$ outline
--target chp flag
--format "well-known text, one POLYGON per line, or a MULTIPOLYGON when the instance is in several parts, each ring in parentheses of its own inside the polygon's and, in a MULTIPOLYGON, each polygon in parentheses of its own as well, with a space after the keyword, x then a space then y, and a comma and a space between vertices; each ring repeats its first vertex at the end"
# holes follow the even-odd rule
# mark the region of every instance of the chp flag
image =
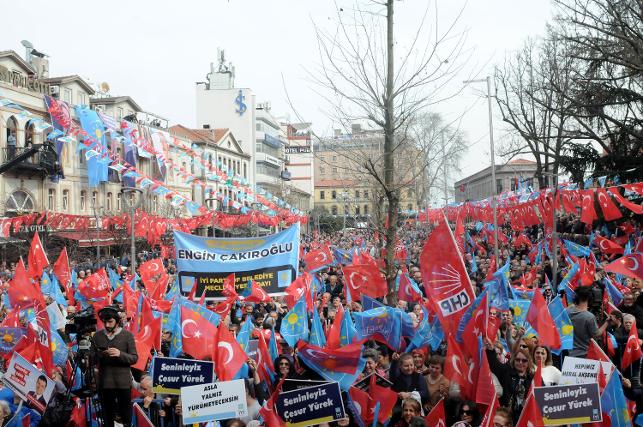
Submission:
POLYGON ((442 325, 447 325, 451 332, 455 332, 461 318, 474 299, 474 292, 463 261, 460 255, 453 235, 444 217, 442 215, 438 220, 438 225, 429 236, 425 243, 420 257, 421 271, 426 294, 430 302, 438 316, 442 325))
POLYGON ((231 273, 235 273, 235 290, 244 291, 251 281, 257 282, 268 295, 283 295, 285 288, 297 277, 298 265, 300 228, 298 223, 287 229, 269 236, 244 238, 213 238, 196 236, 178 231, 174 231, 174 238, 180 291, 184 295, 189 295, 192 288, 196 285, 195 295, 205 295, 205 300, 223 300, 224 281, 231 273))

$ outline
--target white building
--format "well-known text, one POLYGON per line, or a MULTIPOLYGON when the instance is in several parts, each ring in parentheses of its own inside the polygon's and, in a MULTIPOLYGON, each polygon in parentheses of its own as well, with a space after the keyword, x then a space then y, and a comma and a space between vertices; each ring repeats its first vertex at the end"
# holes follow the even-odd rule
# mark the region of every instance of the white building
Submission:
POLYGON ((311 138, 311 123, 293 123, 291 124, 281 124, 286 133, 288 145, 285 148, 285 167, 291 176, 291 185, 294 190, 296 195, 302 199, 299 204, 300 208, 306 210, 312 210, 314 202, 314 189, 315 185, 313 144, 311 138))

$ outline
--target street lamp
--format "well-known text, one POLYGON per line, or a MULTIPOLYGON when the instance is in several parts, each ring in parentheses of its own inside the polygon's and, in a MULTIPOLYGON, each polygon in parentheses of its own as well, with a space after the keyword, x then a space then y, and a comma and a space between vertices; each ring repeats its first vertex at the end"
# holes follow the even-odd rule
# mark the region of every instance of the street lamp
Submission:
POLYGON ((142 198, 142 190, 134 187, 124 187, 121 191, 123 195, 124 202, 124 206, 127 205, 130 210, 131 241, 131 261, 132 274, 135 274, 136 264, 135 232, 135 210, 140 207, 143 201, 142 198))
POLYGON ((494 227, 494 251, 497 269, 500 266, 499 261, 498 230, 496 192, 496 178, 494 146, 492 112, 491 89, 491 76, 487 76, 486 79, 465 80, 463 84, 476 83, 481 83, 486 82, 487 88, 488 110, 489 132, 491 157, 492 191, 491 193, 492 197, 493 223, 494 227))
POLYGON ((217 200, 218 199, 210 197, 212 198, 206 198, 204 201, 211 211, 212 215, 212 237, 215 237, 215 231, 216 211, 217 207, 216 204, 217 200))

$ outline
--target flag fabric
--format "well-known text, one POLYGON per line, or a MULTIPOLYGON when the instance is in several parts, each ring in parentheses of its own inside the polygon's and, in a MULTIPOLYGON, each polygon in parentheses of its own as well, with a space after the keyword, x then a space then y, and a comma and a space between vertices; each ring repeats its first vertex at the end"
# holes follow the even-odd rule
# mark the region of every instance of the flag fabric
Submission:
POLYGON ((362 295, 361 299, 362 301, 362 306, 364 311, 372 309, 372 308, 381 307, 385 306, 386 305, 377 300, 366 295, 362 295))
POLYGON ((481 351, 480 362, 480 370, 479 368, 475 396, 475 402, 487 406, 491 406, 495 397, 495 387, 493 381, 492 376, 487 357, 486 351, 481 351))
POLYGON ((29 277, 35 279, 39 279, 41 276, 43 271, 49 264, 47 257, 39 237, 38 233, 36 231, 32 240, 28 255, 28 271, 29 277))
POLYGON ((519 419, 515 426, 516 427, 543 427, 544 425, 541 412, 537 405, 536 401, 533 394, 529 394, 526 400, 526 402, 519 419))
POLYGON ((303 258, 304 263, 306 271, 310 272, 314 272, 327 266, 334 264, 335 260, 332 254, 328 245, 324 244, 317 249, 309 251, 303 258))
POLYGON ((190 355, 196 359, 205 360, 212 352, 214 345, 217 328, 216 326, 198 313, 183 306, 180 308, 181 318, 180 329, 176 332, 181 335, 182 341, 182 351, 190 355))
POLYGON ((60 282, 64 287, 68 286, 69 282, 71 279, 68 256, 66 248, 64 246, 53 266, 54 273, 60 282))
POLYGON ((643 280, 643 253, 639 252, 635 252, 616 260, 605 266, 605 271, 623 275, 641 280, 643 280))
POLYGON ((154 424, 150 420, 145 413, 137 403, 133 403, 133 411, 136 424, 136 427, 154 427, 154 424))
POLYGON ((243 295, 243 300, 247 302, 260 303, 264 303, 271 302, 271 298, 263 289, 260 284, 253 280, 252 280, 246 288, 245 291, 250 289, 250 295, 243 295))
POLYGON ((422 302, 422 295, 421 291, 413 279, 411 279, 407 273, 401 273, 396 277, 398 288, 398 299, 409 302, 422 302))
POLYGON ((498 396, 494 388, 493 395, 491 400, 491 404, 488 406, 484 416, 480 423, 479 427, 496 427, 493 421, 497 410, 499 406, 499 401, 498 396))
POLYGON ((215 372, 219 381, 225 381, 232 380, 246 362, 248 358, 246 354, 227 327, 223 322, 221 322, 216 333, 217 339, 217 345, 213 348, 212 355, 212 360, 215 361, 215 372))
POLYGON ((342 390, 347 391, 355 381, 364 368, 365 360, 361 356, 362 346, 361 342, 353 343, 338 349, 322 348, 300 341, 297 346, 299 358, 310 368, 329 381, 334 381, 338 382, 342 390))
POLYGON ((14 275, 7 289, 7 294, 11 305, 14 309, 31 307, 38 303, 40 303, 44 308, 44 300, 41 292, 32 284, 21 258, 19 260, 15 270, 14 275))
POLYGON ((631 326, 629 333, 628 339, 622 356, 621 365, 621 369, 624 370, 635 361, 643 357, 643 352, 640 347, 638 333, 637 328, 635 320, 631 326))
POLYGON ((612 427, 628 427, 632 425, 628 408, 627 401, 624 395, 620 375, 612 375, 601 396, 601 406, 604 416, 608 416, 612 427))
POLYGON ((446 426, 446 419, 444 403, 444 399, 440 399, 440 400, 431 410, 424 418, 427 426, 446 426))
POLYGON ((597 235, 595 240, 599 248, 603 253, 608 255, 615 254, 624 254, 624 248, 611 240, 601 236, 597 235))
POLYGON ((349 404, 354 416, 356 423, 360 426, 366 426, 366 423, 370 423, 374 417, 370 412, 370 397, 367 392, 355 387, 350 387, 349 392, 349 404))
POLYGON ((235 273, 231 273, 224 279, 223 286, 222 295, 228 298, 237 298, 238 296, 237 292, 235 287, 236 279, 235 273))
POLYGON ((623 215, 612 199, 609 194, 605 189, 601 188, 602 189, 597 189, 597 199, 603 214, 605 221, 613 221, 623 217, 623 215))
POLYGON ((464 354, 460 346, 456 341, 452 334, 447 337, 447 354, 445 360, 444 376, 452 382, 454 382, 458 384, 463 395, 466 395, 467 383, 466 378, 465 380, 466 361, 464 354))
POLYGON ((569 240, 563 239, 564 246, 567 251, 572 255, 576 257, 589 257, 590 253, 590 248, 576 243, 569 240))
POLYGON ((360 299, 362 295, 366 295, 372 298, 377 298, 386 295, 388 289, 386 281, 378 269, 371 265, 361 264, 352 264, 342 268, 343 273, 346 284, 351 297, 355 300, 360 299))
POLYGON ((623 294, 614 284, 610 278, 607 275, 603 280, 605 287, 606 293, 614 304, 614 305, 619 306, 622 302, 624 298, 623 294))
POLYGON ((292 348, 295 346, 298 340, 308 341, 309 334, 308 321, 308 317, 306 309, 305 295, 304 294, 294 306, 283 318, 281 323, 280 334, 292 348))
POLYGON ((369 409, 374 408, 369 413, 373 412, 373 421, 377 420, 384 425, 390 417, 394 407, 398 399, 398 394, 389 388, 381 386, 376 383, 376 376, 372 374, 368 391, 370 399, 369 409), (379 404, 377 412, 374 407, 379 404))
POLYGON ((265 403, 263 407, 259 411, 259 416, 263 419, 264 425, 269 426, 279 427, 286 426, 284 422, 280 417, 275 410, 275 402, 277 397, 280 393, 284 379, 283 379, 276 385, 275 389, 269 398, 265 403))
POLYGON ((50 276, 44 271, 41 277, 41 290, 42 294, 52 297, 57 303, 63 305, 61 306, 66 306, 68 303, 60 287, 55 275, 50 276))
POLYGON ((441 217, 438 225, 429 236, 424 245, 420 258, 421 270, 426 294, 433 308, 433 312, 437 314, 443 326, 448 325, 449 332, 454 332, 461 317, 474 300, 474 293, 463 261, 459 254, 451 231, 444 217, 441 217))
POLYGON ((311 311, 314 307, 313 301, 314 297, 315 289, 311 286, 313 282, 313 277, 307 272, 299 275, 285 290, 286 295, 284 297, 287 307, 292 308, 302 297, 305 297, 306 310, 311 311))
MULTIPOLYGON (((202 332, 198 330, 198 324, 203 323, 203 330, 213 334, 220 321, 220 316, 217 314, 184 298, 179 296, 174 301, 168 317, 168 324, 172 331, 172 340, 170 348, 170 357, 176 357, 184 351, 183 347, 184 335, 190 340, 194 338, 194 334, 199 333, 198 341, 202 332), (183 308, 185 308, 187 317, 183 318, 183 308)), ((196 351, 202 351, 209 356, 209 349, 202 349, 196 351)), ((193 343, 189 341, 188 346, 189 348, 193 343)), ((196 355, 190 354, 194 357, 196 355)))
POLYGON ((326 344, 326 338, 323 326, 322 326, 318 311, 314 308, 313 312, 310 331, 309 338, 308 342, 313 345, 320 347, 324 347, 326 344))
POLYGON ((248 316, 246 320, 242 325, 236 337, 237 341, 245 353, 246 349, 247 351, 248 344, 254 328, 254 325, 251 316, 248 316))
POLYGON ((553 349, 560 349, 561 345, 561 339, 544 298, 541 292, 537 290, 534 295, 527 313, 526 319, 538 333, 539 343, 547 346, 553 349))
POLYGON ((357 312, 353 314, 355 321, 355 328, 357 332, 357 339, 362 340, 373 339, 386 345, 395 351, 401 351, 402 339, 402 319, 400 310, 388 306, 376 308, 362 312, 357 312))
POLYGON ((444 339, 444 333, 440 324, 439 319, 435 318, 432 323, 429 323, 427 313, 425 313, 416 332, 413 336, 406 350, 408 353, 414 349, 419 348, 430 347, 435 353, 444 339))
POLYGON ((553 352, 558 352, 561 350, 571 350, 573 347, 573 326, 560 297, 556 296, 550 303, 548 306, 549 311, 559 333, 561 340, 561 346, 559 350, 552 349, 553 352))

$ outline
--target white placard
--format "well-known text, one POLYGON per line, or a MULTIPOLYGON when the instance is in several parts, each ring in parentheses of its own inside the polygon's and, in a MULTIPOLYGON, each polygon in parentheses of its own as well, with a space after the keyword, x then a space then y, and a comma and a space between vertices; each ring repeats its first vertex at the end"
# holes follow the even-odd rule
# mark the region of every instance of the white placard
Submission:
POLYGON ((559 385, 570 385, 592 383, 596 383, 600 364, 602 363, 603 372, 606 376, 606 381, 609 381, 612 371, 613 364, 610 362, 601 362, 596 360, 572 357, 567 356, 564 360, 562 368, 562 374, 560 380, 559 385))
POLYGON ((64 329, 66 324, 66 319, 56 302, 54 302, 49 305, 46 308, 48 315, 49 315, 50 323, 56 330, 60 329, 64 329))
POLYGON ((185 387, 181 387, 181 395, 183 422, 185 425, 216 420, 232 419, 246 416, 248 413, 244 380, 239 379, 225 382, 218 382, 185 387))

